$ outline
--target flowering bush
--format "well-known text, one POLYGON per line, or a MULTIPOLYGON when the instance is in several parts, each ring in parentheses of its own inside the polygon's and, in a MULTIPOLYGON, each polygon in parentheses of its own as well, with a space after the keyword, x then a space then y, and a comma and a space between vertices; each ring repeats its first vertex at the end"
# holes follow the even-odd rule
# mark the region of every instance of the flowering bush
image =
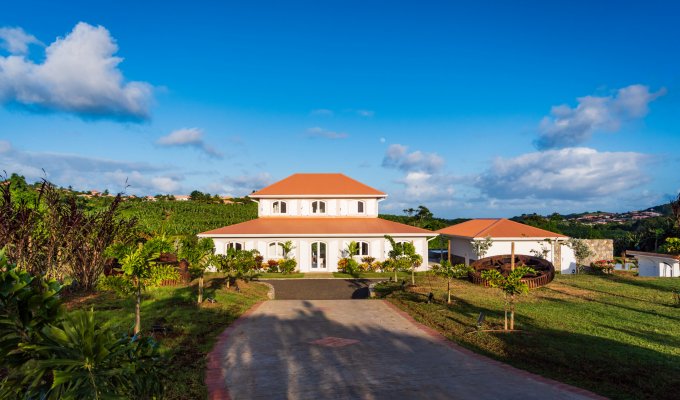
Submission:
POLYGON ((599 260, 592 263, 591 266, 593 270, 605 273, 611 273, 614 269, 614 265, 615 265, 613 260, 599 260))
POLYGON ((281 273, 285 274, 289 274, 294 272, 297 265, 297 263, 295 259, 292 258, 288 259, 279 260, 278 267, 281 273))
POLYGON ((274 273, 279 272, 279 262, 280 261, 271 259, 267 261, 267 272, 274 273))
POLYGON ((360 267, 357 261, 352 258, 343 258, 338 261, 338 271, 344 273, 351 274, 349 275, 354 275, 358 273, 360 267))

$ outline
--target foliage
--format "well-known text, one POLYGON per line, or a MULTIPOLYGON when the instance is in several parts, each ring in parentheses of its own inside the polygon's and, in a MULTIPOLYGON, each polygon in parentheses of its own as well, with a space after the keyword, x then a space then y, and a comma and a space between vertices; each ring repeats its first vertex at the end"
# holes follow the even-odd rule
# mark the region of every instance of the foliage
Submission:
POLYGON ((353 258, 349 257, 345 257, 338 260, 338 272, 345 273, 354 276, 358 275, 359 271, 359 265, 357 261, 353 258))
MULTIPOLYGON (((547 244, 547 243, 543 242, 545 243, 540 243, 540 248, 538 249, 531 249, 530 252, 535 257, 542 259, 546 259, 548 254, 550 253, 550 249, 547 244)), ((547 242, 549 242, 549 239, 546 239, 547 242)))
POLYGON ((671 238, 666 238, 665 243, 660 247, 660 251, 670 254, 680 254, 680 238, 677 238, 673 237, 671 238))
POLYGON ((97 288, 96 286, 97 291, 106 291, 113 292, 122 297, 130 295, 134 292, 135 288, 131 281, 128 277, 121 275, 110 275, 108 276, 102 276, 98 281, 97 288))
POLYGON ((282 248, 283 254, 284 259, 288 259, 288 258, 290 254, 295 248, 293 245, 292 241, 289 240, 285 242, 280 244, 281 248, 282 248))
POLYGON ((163 265, 157 264, 151 266, 150 273, 149 277, 145 283, 146 287, 156 287, 161 286, 163 282, 172 281, 180 281, 180 275, 178 270, 175 266, 171 265, 163 265))
POLYGON ((255 271, 261 264, 261 259, 262 259, 257 250, 238 250, 233 248, 229 248, 226 254, 220 254, 215 256, 214 260, 219 271, 227 274, 227 287, 230 287, 231 281, 237 279, 243 278, 250 279, 255 271))
POLYGON ((611 273, 614 269, 615 265, 613 260, 598 260, 592 263, 591 264, 591 268, 595 271, 606 273, 611 273))
POLYGON ((524 276, 530 274, 534 274, 535 270, 529 267, 523 266, 519 266, 506 275, 502 275, 497 269, 483 271, 480 276, 487 281, 491 287, 498 288, 503 292, 505 300, 505 329, 508 329, 507 313, 509 308, 511 314, 510 329, 514 330, 514 307, 517 295, 528 293, 529 288, 527 283, 520 281, 524 276))
POLYGON ((22 372, 32 380, 27 393, 34 394, 43 393, 49 398, 94 398, 119 396, 130 398, 149 399, 163 394, 163 378, 166 362, 158 353, 158 345, 150 338, 118 336, 109 328, 96 323, 94 312, 76 311, 68 314, 56 324, 47 326, 42 329, 42 342, 24 347, 33 355, 35 361, 26 365, 22 372), (52 381, 48 389, 46 382, 52 381))
POLYGON ((201 305, 203 298, 203 284, 205 271, 211 264, 214 260, 215 247, 212 238, 199 238, 193 235, 185 237, 180 241, 178 251, 179 257, 189 262, 189 268, 193 270, 199 276, 198 293, 197 303, 201 305))
POLYGON ((294 272, 297 266, 297 263, 295 259, 291 258, 279 261, 279 269, 281 273, 286 274, 290 274, 294 272))
POLYGON ((568 247, 572 249, 578 265, 582 265, 583 261, 594 254, 584 240, 574 238, 570 238, 566 243, 568 247))
POLYGON ((388 240, 391 246, 391 249, 388 253, 388 259, 383 264, 383 269, 387 268, 394 273, 394 280, 397 281, 397 272, 402 271, 410 271, 412 276, 412 284, 415 284, 415 269, 422 264, 423 259, 416 251, 412 242, 397 242, 389 235, 383 236, 388 240))
POLYGON ((493 244, 493 240, 489 235, 482 240, 473 240, 470 242, 475 253, 478 259, 484 258, 490 248, 493 244))
POLYGON ((279 271, 279 261, 277 260, 271 259, 267 261, 267 272, 272 273, 278 273, 279 271))
POLYGON ((0 247, 6 247, 8 259, 12 262, 34 274, 45 275, 63 280, 67 277, 73 278, 74 286, 84 290, 93 289, 104 269, 106 249, 117 240, 126 240, 135 224, 135 219, 120 218, 121 195, 116 196, 104 207, 98 210, 91 210, 78 198, 73 193, 66 194, 46 181, 42 181, 36 192, 36 196, 27 196, 14 200, 15 191, 10 180, 10 184, 0 185, 0 247))

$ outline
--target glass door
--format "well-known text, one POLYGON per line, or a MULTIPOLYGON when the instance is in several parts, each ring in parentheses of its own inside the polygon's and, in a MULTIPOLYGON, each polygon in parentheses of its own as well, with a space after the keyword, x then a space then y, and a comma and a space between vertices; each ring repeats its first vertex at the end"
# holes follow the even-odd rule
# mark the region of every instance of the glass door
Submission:
POLYGON ((326 244, 323 242, 313 242, 311 248, 312 269, 316 270, 321 269, 326 269, 326 244))

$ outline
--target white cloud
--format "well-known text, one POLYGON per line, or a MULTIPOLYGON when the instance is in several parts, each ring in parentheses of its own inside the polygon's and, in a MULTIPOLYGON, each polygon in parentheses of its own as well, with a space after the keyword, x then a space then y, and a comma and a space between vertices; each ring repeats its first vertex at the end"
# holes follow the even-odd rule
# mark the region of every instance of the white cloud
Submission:
POLYGON ((158 139, 156 143, 161 146, 168 147, 192 147, 197 149, 214 158, 221 158, 224 156, 214 148, 205 142, 203 136, 203 131, 198 128, 184 128, 173 131, 169 134, 158 139))
POLYGON ((271 184, 273 180, 270 174, 265 172, 254 174, 245 174, 234 176, 228 176, 223 178, 221 182, 214 183, 208 186, 207 190, 212 193, 215 192, 225 195, 238 197, 242 197, 271 184))
POLYGON ((28 34, 20 27, 4 27, 0 29, 0 46, 6 49, 9 53, 21 55, 28 53, 28 46, 32 44, 42 44, 35 36, 28 34))
POLYGON ((330 139, 345 139, 350 135, 346 134, 348 133, 331 131, 320 127, 311 127, 307 131, 308 136, 313 137, 320 137, 330 139))
MULTIPOLYGON (((12 103, 24 106, 29 109, 48 110, 72 113, 87 118, 108 118, 138 121, 148 119, 150 115, 149 107, 152 100, 152 86, 145 82, 126 82, 118 66, 124 60, 113 55, 118 51, 118 47, 108 30, 101 26, 93 26, 80 21, 69 34, 62 38, 58 38, 46 48, 44 62, 36 63, 22 54, 15 54, 5 57, 0 56, 0 103, 12 103)), ((23 50, 22 44, 27 45, 26 41, 14 41, 12 46, 19 50, 23 50)))
POLYGON ((360 116, 369 118, 374 116, 375 114, 375 112, 371 110, 367 110, 361 109, 362 110, 357 110, 356 113, 360 116))
POLYGON ((453 196, 455 191, 452 185, 452 179, 441 175, 435 175, 424 172, 408 172, 399 182, 405 186, 405 194, 407 198, 421 201, 428 200, 441 200, 453 196))
POLYGON ((151 194, 173 192, 180 188, 183 177, 170 174, 162 168, 145 163, 120 161, 68 154, 37 152, 28 152, 13 148, 9 142, 0 140, 0 164, 7 173, 17 173, 24 176, 30 181, 46 178, 56 185, 69 186, 82 190, 95 189, 99 190, 108 189, 112 192, 126 190, 125 185, 126 179, 129 186, 127 192, 137 194, 151 194))
POLYGON ((643 172, 645 165, 650 161, 648 155, 632 152, 601 152, 588 148, 567 148, 525 154, 515 158, 507 159, 499 158, 494 161, 491 167, 477 178, 476 185, 483 194, 491 198, 506 199, 546 199, 579 200, 601 197, 608 198, 619 193, 638 186, 648 181, 648 177, 643 172))
POLYGON ((432 174, 440 170, 444 164, 444 159, 436 153, 424 153, 420 151, 408 152, 408 147, 400 144, 393 144, 388 147, 382 163, 383 167, 399 169, 403 171, 410 172, 415 171, 424 172, 432 174))
POLYGON ((551 116, 542 118, 539 128, 540 134, 534 145, 539 149, 564 148, 578 145, 587 141, 595 131, 605 131, 614 132, 620 129, 621 125, 627 121, 642 118, 648 114, 648 104, 652 101, 666 93, 665 87, 654 93, 649 92, 649 87, 642 85, 632 85, 619 89, 614 96, 587 96, 578 98, 578 104, 574 109, 567 105, 554 106, 551 110, 551 116))
POLYGON ((314 109, 316 110, 312 110, 310 114, 314 116, 329 116, 329 117, 334 115, 334 111, 329 109, 314 109))

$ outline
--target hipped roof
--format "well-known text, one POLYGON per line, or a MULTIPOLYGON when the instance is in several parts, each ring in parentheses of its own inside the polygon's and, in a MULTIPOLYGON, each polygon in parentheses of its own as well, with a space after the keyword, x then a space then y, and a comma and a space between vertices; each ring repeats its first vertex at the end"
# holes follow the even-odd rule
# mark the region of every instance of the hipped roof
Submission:
POLYGON ((475 219, 454 225, 441 229, 435 232, 446 235, 468 238, 482 238, 486 237, 499 238, 562 238, 567 236, 502 218, 498 219, 475 219))
POLYGON ((346 217, 338 218, 328 217, 322 218, 264 217, 204 232, 198 235, 213 236, 258 236, 262 235, 271 236, 303 236, 344 235, 403 235, 426 236, 437 236, 436 232, 379 218, 352 218, 346 217))
POLYGON ((341 173, 297 173, 264 188, 249 195, 254 198, 276 196, 353 196, 386 197, 385 193, 368 186, 341 173))

